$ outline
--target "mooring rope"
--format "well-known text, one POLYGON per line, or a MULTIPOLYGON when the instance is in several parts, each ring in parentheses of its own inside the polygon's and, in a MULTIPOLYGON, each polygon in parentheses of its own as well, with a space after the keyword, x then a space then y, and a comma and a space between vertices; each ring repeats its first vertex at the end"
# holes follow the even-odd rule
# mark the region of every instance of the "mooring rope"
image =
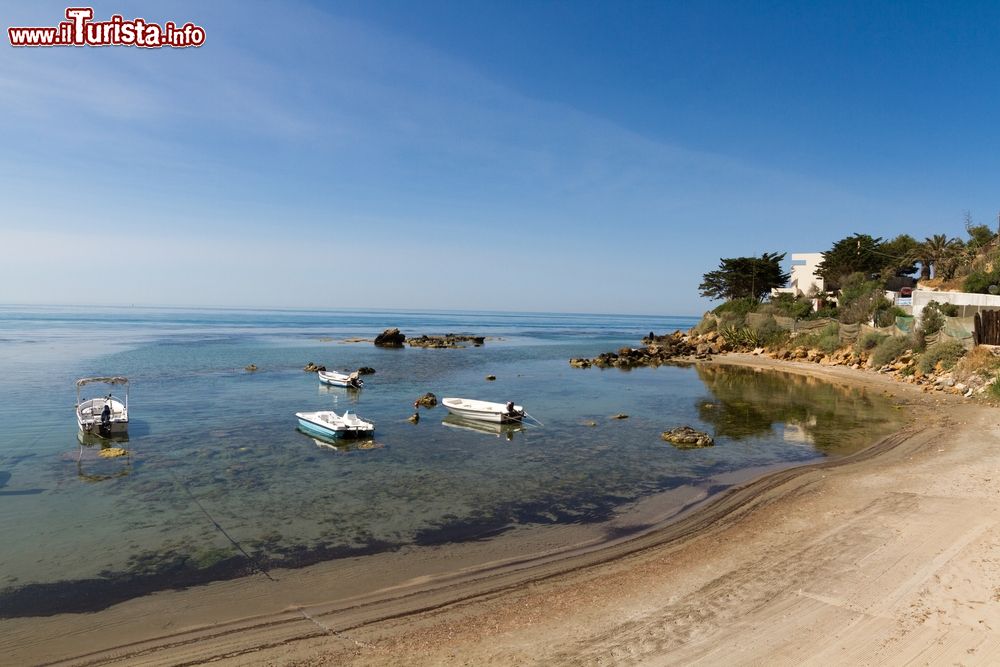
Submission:
POLYGON ((178 476, 177 476, 169 466, 166 469, 174 480, 185 492, 212 523, 218 531, 224 535, 231 543, 234 547, 240 551, 256 570, 272 581, 276 581, 262 565, 244 549, 240 543, 232 537, 218 521, 211 514, 178 476))

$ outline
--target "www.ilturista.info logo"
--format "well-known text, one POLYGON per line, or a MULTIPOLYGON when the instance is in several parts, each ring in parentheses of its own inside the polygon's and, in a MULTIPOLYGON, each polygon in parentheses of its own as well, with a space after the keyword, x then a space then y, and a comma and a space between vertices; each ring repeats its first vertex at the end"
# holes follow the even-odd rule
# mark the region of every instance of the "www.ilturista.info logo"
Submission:
POLYGON ((204 44, 206 37, 205 29, 190 22, 178 27, 174 21, 168 21, 163 26, 148 22, 142 18, 126 20, 120 15, 112 15, 109 21, 92 21, 94 13, 91 7, 70 7, 65 10, 66 20, 53 27, 8 27, 8 34, 11 45, 17 47, 88 46, 134 46, 146 48, 170 47, 174 48, 199 47, 204 44))

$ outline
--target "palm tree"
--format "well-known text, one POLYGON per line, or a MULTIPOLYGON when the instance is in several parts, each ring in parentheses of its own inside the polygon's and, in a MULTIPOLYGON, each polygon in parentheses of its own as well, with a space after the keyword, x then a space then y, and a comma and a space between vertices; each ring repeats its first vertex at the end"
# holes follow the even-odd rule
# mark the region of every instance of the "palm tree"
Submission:
POLYGON ((937 234, 927 238, 920 245, 918 252, 920 256, 921 270, 920 279, 929 279, 933 270, 934 277, 947 277, 940 275, 942 272, 946 274, 953 273, 953 266, 956 255, 960 248, 958 239, 954 238, 949 239, 945 234, 937 234))

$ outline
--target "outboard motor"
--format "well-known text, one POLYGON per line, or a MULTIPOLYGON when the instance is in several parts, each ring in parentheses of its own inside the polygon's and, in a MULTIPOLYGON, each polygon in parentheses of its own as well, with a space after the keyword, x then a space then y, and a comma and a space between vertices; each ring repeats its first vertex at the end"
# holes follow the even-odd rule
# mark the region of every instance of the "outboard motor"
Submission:
POLYGON ((111 413, 112 413, 110 400, 107 400, 101 414, 101 419, 99 427, 100 436, 107 437, 111 435, 111 413))

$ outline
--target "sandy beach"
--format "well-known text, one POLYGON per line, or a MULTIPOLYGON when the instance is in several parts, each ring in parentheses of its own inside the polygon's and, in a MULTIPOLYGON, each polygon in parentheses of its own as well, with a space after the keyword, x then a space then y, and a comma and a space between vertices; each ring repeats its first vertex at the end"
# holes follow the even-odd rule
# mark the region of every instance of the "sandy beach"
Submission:
MULTIPOLYGON (((807 374, 891 396, 912 418, 905 428, 848 459, 770 474, 718 497, 663 527, 595 549, 519 564, 515 551, 498 554, 488 573, 462 570, 463 549, 441 557, 441 575, 414 580, 399 572, 396 584, 375 594, 341 589, 337 602, 322 599, 320 592, 333 576, 350 582, 349 564, 321 565, 283 574, 280 587, 261 576, 152 595, 93 614, 3 620, 0 652, 2 664, 229 664, 233 665, 418 664, 996 664, 1000 659, 1000 436, 994 407, 896 383, 870 372, 732 354, 718 361, 807 374)), ((470 545, 464 553, 474 561, 483 545, 470 545)), ((392 554, 381 565, 391 572, 392 554)))

